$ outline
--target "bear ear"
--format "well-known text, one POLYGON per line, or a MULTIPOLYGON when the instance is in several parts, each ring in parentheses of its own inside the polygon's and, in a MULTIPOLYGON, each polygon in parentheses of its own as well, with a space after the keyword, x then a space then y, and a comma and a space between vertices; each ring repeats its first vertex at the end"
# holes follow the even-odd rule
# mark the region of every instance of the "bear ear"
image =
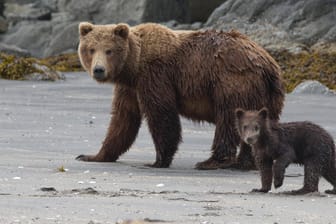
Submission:
POLYGON ((79 32, 81 36, 85 36, 86 35, 93 30, 93 24, 86 22, 81 22, 79 25, 79 32))
POLYGON ((127 24, 121 23, 117 25, 114 30, 114 34, 121 37, 125 39, 128 37, 129 31, 129 26, 127 24))
POLYGON ((237 119, 241 119, 245 113, 245 111, 243 109, 239 108, 235 110, 235 115, 237 119))
POLYGON ((268 109, 265 107, 264 107, 260 110, 259 110, 258 114, 261 118, 266 119, 268 116, 268 109))

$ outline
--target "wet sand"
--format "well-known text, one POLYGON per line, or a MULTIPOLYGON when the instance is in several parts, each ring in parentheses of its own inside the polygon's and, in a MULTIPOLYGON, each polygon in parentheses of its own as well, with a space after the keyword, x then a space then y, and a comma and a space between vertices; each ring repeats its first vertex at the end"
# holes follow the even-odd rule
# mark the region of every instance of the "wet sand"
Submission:
MULTIPOLYGON (((302 196, 288 196, 280 192, 300 188, 303 181, 303 168, 292 164, 287 170, 284 185, 279 189, 267 194, 249 193, 251 189, 261 186, 258 171, 245 172, 233 170, 198 171, 194 169, 195 163, 208 159, 215 127, 207 124, 196 124, 182 119, 183 141, 170 169, 161 169, 147 168, 144 164, 154 162, 155 150, 145 122, 144 121, 136 142, 127 153, 123 155, 117 163, 88 163, 76 161, 75 157, 80 154, 93 154, 97 152, 105 135, 110 116, 112 87, 108 85, 99 85, 84 73, 67 74, 67 81, 50 82, 14 81, 0 80, 0 223, 38 223, 45 224, 52 223, 93 224, 114 223, 129 219, 136 220, 147 219, 148 222, 177 223, 236 223, 336 223, 336 196, 324 194, 324 190, 330 189, 331 185, 322 178, 320 182, 320 193, 302 196)), ((288 95, 282 117, 282 121, 309 120, 320 124, 336 138, 336 97, 304 95, 288 95)))

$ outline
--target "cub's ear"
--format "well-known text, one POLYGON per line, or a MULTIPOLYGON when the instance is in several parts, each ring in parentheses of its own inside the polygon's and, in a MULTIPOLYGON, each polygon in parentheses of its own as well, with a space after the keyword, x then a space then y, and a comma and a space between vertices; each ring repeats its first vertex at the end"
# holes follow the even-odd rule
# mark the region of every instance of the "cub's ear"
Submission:
POLYGON ((79 25, 79 33, 81 36, 85 36, 86 35, 93 30, 93 24, 86 22, 81 22, 79 25))
POLYGON ((258 116, 259 116, 264 119, 266 119, 268 116, 268 109, 265 107, 263 107, 260 111, 259 109, 258 116))
POLYGON ((114 30, 114 34, 121 37, 125 39, 128 37, 129 33, 129 26, 127 24, 121 23, 117 25, 114 30))
POLYGON ((237 119, 241 119, 245 113, 245 111, 243 109, 239 108, 235 110, 235 115, 237 119))

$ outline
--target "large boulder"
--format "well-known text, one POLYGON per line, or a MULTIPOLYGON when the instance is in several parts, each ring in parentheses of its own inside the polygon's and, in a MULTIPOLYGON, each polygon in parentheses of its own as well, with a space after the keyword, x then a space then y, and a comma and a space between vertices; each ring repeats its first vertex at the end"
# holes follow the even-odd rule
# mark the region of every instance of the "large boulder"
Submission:
POLYGON ((279 0, 275 1, 265 0, 253 0, 249 1, 241 0, 227 0, 219 7, 214 11, 205 25, 213 28, 227 30, 232 28, 236 28, 251 36, 263 45, 276 48, 281 47, 287 48, 288 45, 291 49, 296 46, 305 45, 310 46, 322 41, 335 42, 336 26, 336 1, 314 0, 299 0, 295 1, 289 0, 279 0), (281 46, 269 46, 268 41, 276 43, 281 46))
POLYGON ((223 0, 210 0, 206 1, 202 0, 186 0, 182 1, 162 0, 116 0, 112 1, 108 0, 101 0, 97 1, 91 0, 58 0, 58 7, 59 11, 70 12, 75 15, 77 20, 89 20, 96 23, 107 23, 126 22, 132 24, 137 24, 143 22, 165 22, 173 19, 182 23, 189 23, 199 21, 205 21, 214 9, 221 4, 223 0))
POLYGON ((42 7, 42 6, 36 3, 21 4, 17 3, 6 3, 6 7, 4 11, 4 14, 7 19, 12 22, 15 22, 23 20, 50 20, 51 18, 51 11, 50 9, 46 7, 42 7))
POLYGON ((18 47, 14 45, 10 45, 2 43, 0 43, 0 52, 3 53, 17 56, 22 57, 26 57, 30 56, 30 53, 26 50, 18 47))
POLYGON ((32 55, 37 56, 43 56, 42 52, 45 50, 49 43, 52 31, 52 24, 48 22, 44 21, 21 21, 16 24, 7 34, 3 36, 1 42, 11 45, 15 45, 21 48, 29 51, 32 55))
POLYGON ((62 53, 68 53, 76 51, 78 44, 78 22, 72 22, 74 23, 57 24, 52 30, 52 37, 46 48, 43 53, 43 56, 46 57, 59 54, 62 53))
POLYGON ((1 15, 0 17, 0 33, 5 33, 7 30, 7 22, 1 15))

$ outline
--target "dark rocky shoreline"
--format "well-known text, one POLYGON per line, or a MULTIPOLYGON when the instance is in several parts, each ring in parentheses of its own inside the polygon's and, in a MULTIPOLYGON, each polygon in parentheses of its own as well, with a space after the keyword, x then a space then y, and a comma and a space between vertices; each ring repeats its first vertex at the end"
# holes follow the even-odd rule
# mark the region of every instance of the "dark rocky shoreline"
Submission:
MULTIPOLYGON (((289 93, 301 82, 307 80, 316 80, 336 91, 336 1, 330 0, 301 0, 297 1, 285 0, 274 1, 262 0, 251 1, 235 0, 211 0, 207 1, 197 0, 174 1, 164 0, 132 0, 126 1, 120 0, 84 1, 67 0, 0 0, 0 49, 1 53, 27 58, 31 57, 53 70, 62 71, 77 71, 81 69, 76 53, 78 42, 78 23, 85 20, 101 24, 123 22, 133 25, 145 22, 159 22, 173 29, 215 29, 227 31, 231 29, 236 29, 245 34, 268 50, 281 66, 286 84, 286 89, 289 93)), ((0 76, 5 77, 4 73, 0 76)))

